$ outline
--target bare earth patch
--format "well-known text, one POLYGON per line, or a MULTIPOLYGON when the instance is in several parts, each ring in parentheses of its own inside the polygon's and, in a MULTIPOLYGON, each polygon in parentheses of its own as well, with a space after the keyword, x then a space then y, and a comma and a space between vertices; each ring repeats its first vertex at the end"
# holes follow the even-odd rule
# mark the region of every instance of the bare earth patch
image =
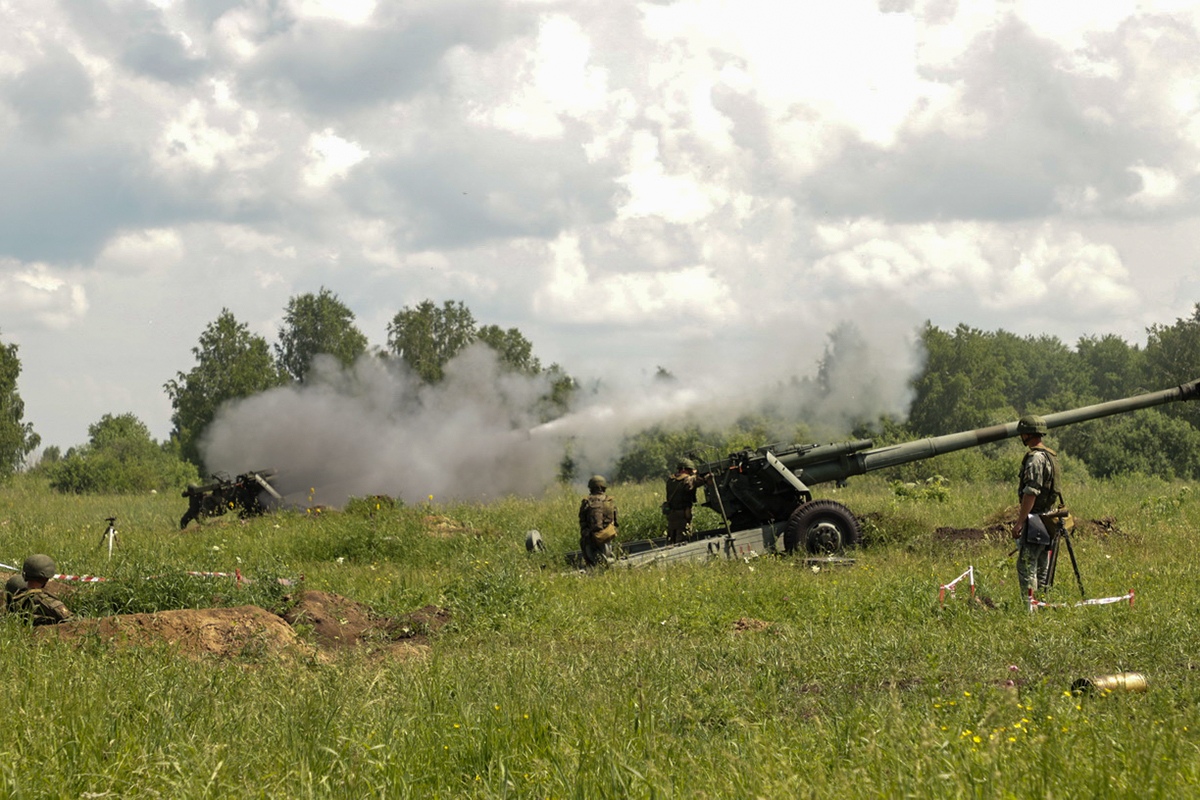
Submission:
POLYGON ((428 648, 428 637, 442 628, 449 620, 449 612, 434 606, 428 606, 410 614, 394 618, 379 617, 367 606, 334 594, 312 590, 306 590, 290 600, 294 604, 283 614, 283 619, 293 626, 309 627, 319 648, 324 652, 361 648, 372 652, 400 656, 422 655, 428 648))
POLYGON ((748 617, 741 617, 733 623, 733 631, 736 633, 760 631, 765 630, 771 626, 770 622, 748 617))
POLYGON ((96 619, 75 619, 61 625, 34 628, 36 635, 71 641, 95 637, 118 646, 148 646, 165 643, 190 657, 211 656, 222 658, 258 658, 264 656, 302 657, 314 655, 315 649, 298 638, 294 629, 278 616, 256 606, 242 606, 233 608, 189 609, 143 614, 117 615, 96 619))
POLYGON ((293 599, 290 608, 282 617, 256 606, 204 609, 187 609, 146 614, 117 615, 95 619, 77 618, 61 625, 34 628, 34 635, 78 642, 98 638, 112 645, 140 647, 167 644, 188 657, 212 657, 224 659, 307 658, 330 661, 338 654, 353 652, 375 657, 404 659, 423 656, 429 651, 428 639, 450 619, 448 611, 432 606, 395 618, 378 617, 369 607, 331 593, 305 590, 293 599))

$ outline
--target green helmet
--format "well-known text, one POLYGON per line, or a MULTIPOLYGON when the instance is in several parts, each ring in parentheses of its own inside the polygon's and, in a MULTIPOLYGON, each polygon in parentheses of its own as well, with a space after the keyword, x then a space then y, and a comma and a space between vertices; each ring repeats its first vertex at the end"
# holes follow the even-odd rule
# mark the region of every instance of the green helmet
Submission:
POLYGON ((1028 434, 1045 435, 1048 431, 1048 427, 1043 417, 1035 415, 1027 415, 1020 418, 1018 422, 1017 429, 1017 434, 1028 434))
POLYGON ((606 490, 607 486, 607 480, 601 475, 593 475, 589 480, 587 485, 590 492, 597 493, 606 490))
POLYGON ((20 574, 14 574, 10 576, 5 585, 4 593, 6 599, 10 599, 19 592, 23 591, 28 587, 25 580, 20 574))
POLYGON ((677 466, 677 470, 689 469, 694 470, 697 468, 693 460, 687 458, 683 458, 678 462, 677 466))
POLYGON ((26 581, 35 580, 50 581, 56 573, 56 564, 50 556, 43 554, 34 554, 25 559, 23 566, 23 576, 26 581))

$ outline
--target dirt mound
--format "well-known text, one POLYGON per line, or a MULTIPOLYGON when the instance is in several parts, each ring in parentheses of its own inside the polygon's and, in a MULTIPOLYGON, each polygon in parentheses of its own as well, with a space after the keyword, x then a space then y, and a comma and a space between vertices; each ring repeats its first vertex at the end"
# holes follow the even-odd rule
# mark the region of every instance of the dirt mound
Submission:
POLYGON ((1112 535, 1117 536, 1125 535, 1115 518, 1111 516, 1106 516, 1098 519, 1086 520, 1081 520, 1077 521, 1076 533, 1100 537, 1104 537, 1112 535))
POLYGON ((405 658, 423 656, 428 650, 428 638, 449 622, 449 612, 432 605, 396 618, 379 617, 367 606, 334 594, 309 590, 298 594, 283 617, 255 606, 206 609, 189 609, 143 614, 117 615, 95 619, 77 618, 61 625, 34 628, 35 635, 77 642, 99 640, 118 646, 150 646, 166 643, 187 656, 254 660, 265 658, 314 658, 325 661, 353 649, 374 657, 405 658))
POLYGON ((310 628, 317 645, 324 648, 342 648, 357 645, 367 633, 377 627, 369 608, 359 603, 337 595, 319 591, 307 590, 290 599, 294 604, 283 614, 283 619, 292 626, 304 626, 310 628))
POLYGON ((378 617, 371 608, 335 594, 312 590, 307 590, 289 599, 291 605, 282 617, 291 625, 310 629, 318 647, 325 651, 334 651, 363 646, 369 650, 413 655, 423 653, 427 648, 428 635, 441 629, 449 619, 449 613, 433 605, 397 618, 378 617))
POLYGON ((934 540, 940 542, 980 542, 1004 537, 1008 529, 1000 524, 993 524, 982 528, 964 528, 940 527, 935 530, 933 536, 934 540))
POLYGON ((192 657, 213 656, 220 658, 311 657, 316 649, 299 639, 291 626, 278 616, 256 606, 241 606, 232 608, 190 609, 143 614, 118 615, 96 619, 76 619, 62 625, 34 628, 36 635, 75 641, 97 637, 109 643, 128 646, 148 646, 165 643, 192 657))

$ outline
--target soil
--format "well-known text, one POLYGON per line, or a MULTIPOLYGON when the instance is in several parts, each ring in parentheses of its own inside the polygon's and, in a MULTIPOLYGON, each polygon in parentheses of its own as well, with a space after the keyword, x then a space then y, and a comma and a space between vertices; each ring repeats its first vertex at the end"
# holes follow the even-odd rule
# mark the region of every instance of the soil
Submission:
POLYGON ((430 639, 451 619, 448 611, 432 605, 395 618, 380 617, 367 606, 334 594, 307 590, 287 599, 290 605, 282 616, 256 606, 204 609, 187 609, 146 614, 117 615, 94 619, 76 619, 60 625, 34 628, 35 635, 82 643, 99 639, 111 645, 141 647, 165 644, 190 657, 256 661, 267 658, 330 661, 348 653, 386 659, 406 659, 426 656, 430 639))
POLYGON ((117 615, 95 619, 76 619, 60 625, 34 628, 35 635, 79 642, 102 640, 111 645, 141 647, 166 644, 191 657, 208 656, 233 659, 255 659, 267 656, 291 658, 316 656, 316 649, 299 638, 294 629, 278 616, 256 606, 194 610, 190 609, 143 614, 117 615))
MULTIPOLYGON (((933 534, 934 541, 942 542, 1000 541, 1006 543, 1011 541, 1012 519, 1016 514, 1015 508, 997 515, 982 528, 964 528, 942 527, 936 529, 933 534)), ((1077 519, 1073 536, 1084 537, 1122 536, 1123 532, 1114 517, 1106 516, 1101 518, 1088 520, 1077 519)))
POLYGON ((741 617, 733 623, 733 631, 737 633, 746 632, 762 631, 770 627, 772 623, 765 621, 747 617, 741 617))

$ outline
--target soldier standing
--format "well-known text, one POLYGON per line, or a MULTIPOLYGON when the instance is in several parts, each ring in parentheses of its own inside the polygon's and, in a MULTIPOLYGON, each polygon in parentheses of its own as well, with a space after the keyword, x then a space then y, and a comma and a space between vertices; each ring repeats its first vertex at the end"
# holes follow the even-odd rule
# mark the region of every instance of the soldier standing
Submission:
POLYGON ((593 475, 588 482, 589 495, 582 500, 579 510, 580 546, 584 559, 589 566, 612 562, 611 543, 616 537, 618 524, 615 500, 606 494, 607 484, 606 479, 600 475, 593 475))
POLYGON ((670 543, 679 543, 691 540, 692 534, 693 507, 696 502, 698 488, 711 482, 711 474, 697 475, 695 465, 692 460, 685 458, 678 462, 675 473, 666 479, 666 500, 664 510, 667 516, 667 535, 670 543))
POLYGON ((45 591, 45 585, 56 575, 56 565, 52 558, 44 554, 34 554, 25 559, 23 566, 23 576, 28 588, 15 594, 8 608, 9 612, 17 614, 36 626, 60 623, 71 618, 72 614, 60 600, 45 591))
POLYGON ((189 483, 186 489, 182 492, 182 496, 188 500, 188 508, 181 518, 180 523, 180 530, 186 529, 189 523, 193 520, 199 518, 202 512, 202 501, 204 494, 203 488, 194 483, 189 483))
POLYGON ((1027 415, 1018 420, 1017 432, 1023 444, 1029 449, 1022 462, 1018 490, 1020 507, 1012 532, 1013 539, 1021 539, 1017 565, 1018 577, 1023 598, 1028 601, 1046 581, 1049 559, 1050 532, 1040 516, 1053 510, 1063 501, 1059 486, 1059 469, 1056 453, 1043 444, 1042 437, 1049 431, 1045 421, 1041 416, 1027 415))

